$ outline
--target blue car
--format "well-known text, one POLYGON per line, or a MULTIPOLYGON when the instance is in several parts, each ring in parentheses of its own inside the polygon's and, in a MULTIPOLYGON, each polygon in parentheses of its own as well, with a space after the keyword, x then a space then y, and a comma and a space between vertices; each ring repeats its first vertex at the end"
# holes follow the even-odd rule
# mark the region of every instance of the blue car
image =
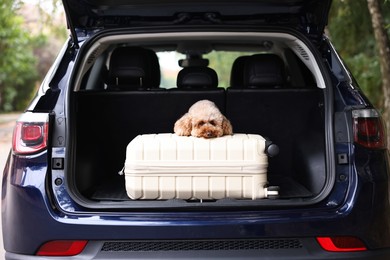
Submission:
MULTIPOLYGON (((379 113, 361 91, 324 32, 332 0, 185 1, 83 0, 63 0, 70 35, 30 105, 17 121, 10 154, 4 170, 2 186, 2 224, 6 259, 318 259, 390 259, 389 165, 385 130, 379 113), (125 166, 128 144, 139 135, 173 133, 175 122, 198 100, 211 100, 233 126, 233 133, 259 135, 265 138, 267 154, 266 186, 255 185, 240 178, 222 182, 226 190, 215 197, 207 166, 199 175, 204 179, 189 187, 173 182, 169 195, 160 197, 165 180, 163 174, 128 184, 128 173, 125 166), (259 197, 247 196, 249 186, 255 192, 267 190, 270 196, 259 197), (202 189, 206 197, 197 196, 192 189, 202 189), (128 195, 133 192, 140 194, 137 198, 128 195), (240 189, 231 193, 232 186, 240 189)), ((176 151, 171 145, 160 146, 157 153, 176 151)), ((146 163, 146 172, 153 170, 153 165, 146 163)), ((228 159, 224 171, 229 172, 231 165, 228 159)), ((197 172, 189 163, 185 169, 197 172)), ((212 139, 195 138, 195 142, 212 139)))

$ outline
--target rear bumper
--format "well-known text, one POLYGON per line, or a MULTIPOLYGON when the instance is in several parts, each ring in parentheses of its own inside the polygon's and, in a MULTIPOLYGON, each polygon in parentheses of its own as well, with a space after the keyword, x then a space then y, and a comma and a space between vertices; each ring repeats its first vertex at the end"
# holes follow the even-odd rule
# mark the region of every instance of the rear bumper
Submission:
POLYGON ((103 211, 89 212, 62 212, 50 201, 45 186, 47 162, 37 159, 39 164, 33 163, 34 167, 26 166, 20 161, 14 161, 13 173, 5 171, 3 180, 2 199, 2 213, 4 246, 9 259, 29 259, 16 256, 34 255, 43 243, 53 240, 86 240, 90 241, 83 254, 99 255, 100 259, 128 259, 132 257, 136 259, 141 255, 147 259, 157 255, 166 259, 199 257, 210 258, 222 257, 254 259, 261 256, 284 258, 298 255, 296 259, 343 259, 346 255, 348 259, 364 259, 366 255, 380 259, 382 254, 388 259, 387 251, 372 249, 390 248, 389 204, 387 194, 387 182, 357 182, 357 193, 350 194, 349 202, 338 208, 325 207, 303 210, 292 208, 281 208, 273 210, 261 210, 254 208, 242 210, 206 211, 175 211, 131 210, 124 212, 103 211), (279 242, 296 238, 303 243, 301 247, 274 249, 267 248, 245 249, 215 249, 207 245, 208 250, 185 248, 178 250, 154 250, 142 251, 132 250, 102 251, 103 241, 127 241, 144 241, 149 246, 156 241, 188 241, 189 245, 197 241, 220 241, 228 239, 243 241, 262 239, 279 242), (314 237, 318 236, 353 236, 361 239, 370 251, 354 253, 329 253, 320 248, 314 237))
MULTIPOLYGON (((107 242, 97 241, 89 242, 83 252, 76 256, 66 258, 69 259, 108 259, 112 260, 121 259, 141 259, 145 260, 150 259, 217 259, 280 259, 308 259, 312 260, 317 259, 376 259, 380 260, 390 259, 390 249, 373 250, 361 252, 346 252, 334 253, 325 251, 321 249, 314 239, 309 238, 299 239, 284 239, 282 243, 288 241, 292 242, 292 248, 275 248, 280 243, 276 240, 272 240, 273 246, 267 248, 245 249, 241 249, 236 246, 218 249, 214 248, 213 243, 219 243, 220 241, 146 241, 111 241, 107 242), (198 244, 201 242, 203 248, 193 248, 192 243, 198 244), (294 241, 299 241, 300 245, 297 247, 294 241), (176 244, 176 247, 170 247, 169 244, 176 244), (212 245, 208 249, 206 245, 212 245), (181 246, 189 246, 184 248, 181 246)), ((58 259, 58 257, 43 257, 22 255, 6 252, 6 260, 15 260, 58 259)), ((268 247, 271 240, 262 240, 268 247)))
POLYGON ((321 236, 338 236, 346 235, 355 236, 363 240, 369 249, 387 247, 389 239, 384 216, 372 215, 373 211, 368 211, 366 216, 361 210, 333 220, 318 219, 307 222, 296 219, 287 220, 275 219, 273 223, 264 223, 260 214, 250 215, 255 212, 240 212, 241 218, 237 218, 238 212, 229 213, 231 221, 215 219, 212 212, 204 212, 202 217, 196 213, 166 213, 165 218, 161 215, 153 217, 153 213, 139 213, 115 215, 92 215, 66 216, 48 207, 48 203, 37 189, 9 185, 7 200, 3 201, 3 224, 4 244, 8 259, 44 259, 42 258, 32 258, 26 255, 34 255, 40 246, 47 241, 81 239, 90 241, 82 254, 73 259, 196 259, 202 258, 209 259, 223 258, 232 259, 259 259, 263 257, 270 259, 390 259, 390 250, 374 250, 352 253, 333 253, 323 250, 314 237, 321 236), (369 223, 381 222, 382 228, 374 227, 369 223))

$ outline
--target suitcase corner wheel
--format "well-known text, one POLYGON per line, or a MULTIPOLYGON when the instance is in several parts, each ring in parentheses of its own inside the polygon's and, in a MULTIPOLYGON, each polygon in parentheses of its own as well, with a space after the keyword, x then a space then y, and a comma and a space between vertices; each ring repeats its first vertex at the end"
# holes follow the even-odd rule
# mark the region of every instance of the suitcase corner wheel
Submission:
POLYGON ((278 145, 275 144, 271 141, 267 139, 266 138, 265 145, 265 153, 270 157, 274 157, 279 154, 279 149, 278 145))
POLYGON ((278 199, 279 197, 279 190, 280 190, 279 186, 269 186, 265 188, 265 193, 267 198, 270 199, 278 199))

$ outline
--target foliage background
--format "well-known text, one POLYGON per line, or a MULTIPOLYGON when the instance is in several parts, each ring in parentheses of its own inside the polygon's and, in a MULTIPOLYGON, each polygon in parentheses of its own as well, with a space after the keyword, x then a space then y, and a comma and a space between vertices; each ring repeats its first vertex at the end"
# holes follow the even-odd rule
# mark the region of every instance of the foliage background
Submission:
POLYGON ((27 4, 19 0, 0 0, 0 109, 1 112, 5 112, 25 109, 50 66, 56 55, 59 49, 59 42, 63 42, 66 36, 66 29, 63 22, 60 27, 58 23, 55 22, 58 17, 53 16, 58 5, 59 1, 47 1, 50 5, 50 13, 47 12, 48 6, 42 6, 43 1, 38 0, 33 4, 27 4))
MULTIPOLYGON (((61 1, 57 0, 21 0, 0 0, 0 112, 19 110, 24 110, 50 66, 67 35, 65 20, 58 19, 59 14, 58 10, 62 10, 61 1), (24 8, 32 1, 39 12, 34 14, 23 13, 24 8), (33 24, 29 24, 28 15, 38 18, 33 24)), ((381 108, 382 97, 380 69, 374 36, 366 0, 333 0, 331 11, 329 15, 329 22, 327 33, 355 77, 360 86, 376 107, 381 108)), ((210 66, 215 67, 213 63, 224 64, 226 68, 221 68, 224 72, 219 75, 226 75, 220 79, 221 85, 228 85, 230 69, 231 64, 224 61, 225 56, 211 58, 210 66)), ((386 0, 381 0, 383 14, 386 24, 390 24, 390 3, 386 0)), ((386 28, 390 31, 390 25, 386 28)))
MULTIPOLYGON (((343 58, 347 66, 351 71, 363 92, 367 95, 377 108, 382 108, 382 101, 381 79, 380 66, 378 58, 378 53, 372 27, 370 15, 368 9, 366 0, 333 0, 332 6, 329 16, 328 33, 335 47, 343 58)), ((390 24, 390 3, 386 0, 381 1, 383 15, 386 24, 390 24)), ((387 26, 388 32, 390 27, 387 26)))

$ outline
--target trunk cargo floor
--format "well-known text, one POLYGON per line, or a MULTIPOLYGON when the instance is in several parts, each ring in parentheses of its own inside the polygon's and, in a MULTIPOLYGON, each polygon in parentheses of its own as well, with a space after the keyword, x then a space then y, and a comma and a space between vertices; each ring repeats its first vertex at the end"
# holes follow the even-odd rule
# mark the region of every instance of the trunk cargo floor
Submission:
MULTIPOLYGON (((125 180, 124 176, 119 175, 111 179, 104 182, 94 191, 89 199, 99 201, 132 201, 127 195, 125 187, 125 180)), ((280 196, 280 199, 301 198, 305 198, 313 196, 313 194, 301 184, 289 177, 281 176, 272 176, 269 182, 270 186, 279 186, 280 190, 279 192, 280 196)))

